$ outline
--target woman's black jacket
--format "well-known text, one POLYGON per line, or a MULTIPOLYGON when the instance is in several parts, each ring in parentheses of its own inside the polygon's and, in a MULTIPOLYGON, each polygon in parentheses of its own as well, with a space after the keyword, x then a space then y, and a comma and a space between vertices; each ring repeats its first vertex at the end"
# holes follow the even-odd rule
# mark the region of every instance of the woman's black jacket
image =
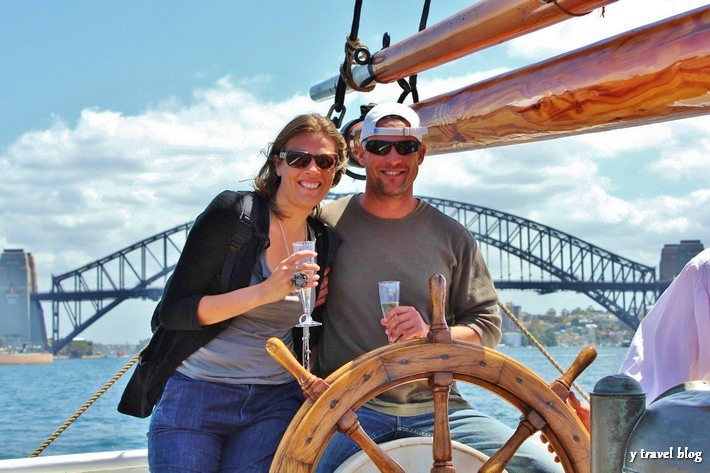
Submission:
MULTIPOLYGON (((138 417, 148 417, 163 390, 165 382, 182 361, 214 338, 229 324, 229 320, 209 326, 200 326, 196 319, 197 304, 203 295, 217 294, 243 287, 247 287, 259 251, 269 245, 269 208, 267 202, 255 193, 249 193, 253 198, 254 233, 241 246, 231 272, 229 284, 223 285, 221 281, 230 243, 239 225, 245 225, 240 218, 245 212, 240 212, 245 201, 244 192, 222 191, 197 218, 188 236, 183 250, 173 273, 166 285, 163 296, 156 308, 151 323, 153 335, 149 344, 141 353, 140 360, 127 385, 118 406, 119 412, 138 417)), ((331 265, 339 242, 333 230, 318 219, 308 217, 309 224, 316 232, 316 248, 321 278, 326 267, 331 265)), ((301 343, 301 333, 294 333, 294 344, 301 343)), ((314 344, 319 334, 318 330, 310 329, 314 344)), ((320 319, 319 307, 313 313, 315 320, 320 319)), ((300 353, 300 347, 296 346, 296 353, 300 353)))

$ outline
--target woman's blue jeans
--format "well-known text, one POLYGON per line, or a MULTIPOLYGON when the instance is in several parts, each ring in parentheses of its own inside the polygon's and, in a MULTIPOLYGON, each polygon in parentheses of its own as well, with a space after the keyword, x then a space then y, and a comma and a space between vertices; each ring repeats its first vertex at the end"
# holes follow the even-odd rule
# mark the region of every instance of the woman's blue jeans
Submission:
POLYGON ((176 372, 168 380, 163 393, 152 415, 148 436, 148 456, 150 471, 154 473, 167 472, 193 473, 224 472, 267 472, 276 449, 286 428, 303 402, 302 392, 295 381, 284 385, 232 385, 195 380, 176 372))
MULTIPOLYGON (((512 436, 513 430, 501 422, 475 409, 449 410, 450 425, 452 440, 465 444, 490 456, 502 447, 505 442, 512 436)), ((356 411, 360 424, 368 435, 377 443, 411 437, 433 436, 433 414, 425 414, 416 416, 400 417, 385 414, 363 407, 356 411)), ((563 472, 562 466, 553 461, 552 456, 544 449, 527 440, 521 447, 506 468, 509 473, 522 472, 528 473, 537 472, 563 472)), ((349 457, 360 450, 356 443, 343 434, 336 432, 320 459, 315 473, 330 473, 349 457)))

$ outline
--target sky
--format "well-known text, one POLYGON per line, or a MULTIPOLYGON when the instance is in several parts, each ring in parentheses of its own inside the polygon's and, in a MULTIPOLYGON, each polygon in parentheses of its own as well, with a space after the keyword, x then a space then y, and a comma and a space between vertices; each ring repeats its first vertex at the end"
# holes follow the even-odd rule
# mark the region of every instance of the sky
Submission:
MULTIPOLYGON (((327 113, 332 101, 314 102, 309 97, 310 86, 336 75, 351 24, 354 2, 316 0, 307 2, 214 0, 209 2, 73 0, 69 2, 2 0, 0 12, 0 249, 21 248, 33 254, 36 262, 40 292, 50 291, 52 275, 65 273, 174 226, 193 220, 214 196, 223 189, 248 189, 263 160, 261 151, 289 119, 302 112, 327 113)), ((710 116, 548 141, 464 152, 424 160, 414 193, 481 205, 544 223, 642 264, 658 266, 662 245, 692 238, 710 245, 710 116)), ((418 85, 420 100, 552 57, 652 22, 705 5, 707 0, 621 0, 589 15, 570 20, 419 74, 418 85)), ((386 31, 395 43, 417 32, 423 1, 363 1, 359 38, 376 52, 386 31)), ((133 301, 105 316, 81 335, 98 343, 135 342, 148 338, 153 302, 133 301)), ((501 291, 500 300, 513 302, 532 313, 595 305, 587 297, 567 292, 541 296, 531 292, 501 291)), ((347 94, 348 121, 363 103, 395 101, 401 93, 397 85, 384 84, 368 94, 347 94)), ((455 0, 433 0, 429 17, 431 26, 476 2, 455 0)), ((364 184, 346 177, 334 192, 362 192, 364 184)), ((44 306, 47 329, 51 333, 51 305, 44 306)), ((65 320, 61 332, 70 330, 65 320)))

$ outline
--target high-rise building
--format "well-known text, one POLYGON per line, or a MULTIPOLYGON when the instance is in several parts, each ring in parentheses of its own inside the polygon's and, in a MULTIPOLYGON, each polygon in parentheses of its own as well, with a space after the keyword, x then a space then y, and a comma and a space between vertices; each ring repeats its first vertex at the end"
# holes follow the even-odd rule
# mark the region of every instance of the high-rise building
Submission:
MULTIPOLYGON (((513 332, 518 331, 518 328, 508 315, 504 313, 499 309, 502 320, 501 328, 502 332, 513 332)), ((522 321, 522 311, 521 306, 515 304, 511 302, 506 302, 505 307, 520 321, 522 321)))
POLYGON ((661 259, 659 265, 659 280, 664 281, 669 281, 678 275, 688 261, 705 249, 701 240, 681 240, 680 244, 666 244, 661 252, 661 259))
MULTIPOLYGON (((515 324, 507 314, 503 313, 499 307, 499 312, 502 319, 501 329, 502 333, 501 343, 507 346, 516 347, 522 346, 522 334, 515 324)), ((511 302, 507 302, 505 306, 515 317, 518 321, 522 322, 522 311, 521 307, 511 302)))
POLYGON ((36 348, 47 349, 47 338, 42 309, 38 301, 31 301, 30 294, 37 292, 37 280, 34 259, 30 253, 26 253, 21 249, 6 249, 0 256, 0 337, 4 342, 5 346, 17 349, 28 348, 36 348))

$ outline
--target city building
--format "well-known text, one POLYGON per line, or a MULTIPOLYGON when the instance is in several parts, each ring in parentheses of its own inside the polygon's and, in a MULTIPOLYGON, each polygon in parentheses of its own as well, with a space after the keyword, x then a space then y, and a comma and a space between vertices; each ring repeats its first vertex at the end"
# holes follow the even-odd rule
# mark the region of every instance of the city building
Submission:
POLYGON ((700 252, 704 250, 704 244, 699 240, 681 240, 680 244, 665 244, 661 252, 661 257, 659 265, 659 280, 664 281, 671 281, 678 275, 685 265, 689 261, 700 252))
POLYGON ((26 253, 21 249, 6 249, 0 256, 0 337, 3 341, 5 347, 20 351, 25 350, 47 350, 47 336, 42 309, 38 301, 31 301, 30 294, 37 292, 37 278, 34 259, 30 253, 26 253))
MULTIPOLYGON (((522 346, 522 334, 518 328, 508 315, 500 310, 499 311, 502 321, 501 327, 502 333, 501 343, 507 346, 514 347, 518 347, 522 346)), ((516 319, 522 323, 523 319, 521 306, 515 304, 511 302, 507 302, 505 305, 508 310, 516 317, 516 319)))

